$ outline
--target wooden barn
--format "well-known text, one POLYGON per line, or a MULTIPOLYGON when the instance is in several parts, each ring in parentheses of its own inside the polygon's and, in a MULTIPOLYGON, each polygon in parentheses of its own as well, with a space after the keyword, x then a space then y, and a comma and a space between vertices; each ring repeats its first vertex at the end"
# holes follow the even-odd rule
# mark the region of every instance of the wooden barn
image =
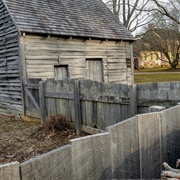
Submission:
POLYGON ((132 45, 134 38, 130 33, 116 18, 101 0, 12 0, 0 0, 0 112, 12 113, 17 112, 22 113, 23 107, 23 90, 28 78, 40 78, 44 79, 51 78, 61 79, 67 77, 77 79, 93 79, 91 80, 113 83, 126 83, 133 84, 132 45))

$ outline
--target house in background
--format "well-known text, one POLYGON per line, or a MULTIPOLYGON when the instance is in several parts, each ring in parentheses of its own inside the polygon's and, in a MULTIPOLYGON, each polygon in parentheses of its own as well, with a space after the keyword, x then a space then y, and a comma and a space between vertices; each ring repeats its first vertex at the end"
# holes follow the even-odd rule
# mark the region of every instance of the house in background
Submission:
MULTIPOLYGON (((155 29, 154 24, 149 24, 148 27, 147 31, 144 34, 139 41, 141 41, 139 44, 135 43, 138 48, 139 50, 140 48, 139 58, 140 56, 139 63, 139 68, 149 68, 162 67, 169 66, 168 60, 167 59, 163 53, 158 50, 158 47, 156 48, 157 45, 154 39, 154 43, 152 38, 156 35, 160 37, 163 37, 164 35, 163 30, 158 28, 156 28, 155 29)), ((133 49, 136 50, 137 48, 133 49)))
POLYGON ((114 83, 122 83, 133 84, 132 43, 135 39, 125 27, 119 22, 102 1, 98 0, 60 0, 56 1, 42 0, 0 0, 0 111, 7 113, 22 113, 24 107, 23 92, 28 78, 40 78, 44 79, 51 78, 61 79, 67 77, 77 79, 88 79, 105 82, 114 83))

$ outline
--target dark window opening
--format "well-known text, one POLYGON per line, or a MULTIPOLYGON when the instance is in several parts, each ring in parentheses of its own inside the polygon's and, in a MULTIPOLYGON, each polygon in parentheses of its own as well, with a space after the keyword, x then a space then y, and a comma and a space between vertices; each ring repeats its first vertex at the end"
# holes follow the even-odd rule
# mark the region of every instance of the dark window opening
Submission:
POLYGON ((126 58, 126 62, 127 68, 131 68, 131 59, 130 58, 126 58))

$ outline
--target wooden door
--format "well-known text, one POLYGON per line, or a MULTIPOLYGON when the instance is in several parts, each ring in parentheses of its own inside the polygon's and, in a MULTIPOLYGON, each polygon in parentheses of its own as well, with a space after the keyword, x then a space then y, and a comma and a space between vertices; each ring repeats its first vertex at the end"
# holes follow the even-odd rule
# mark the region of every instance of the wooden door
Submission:
POLYGON ((68 72, 68 66, 66 65, 59 65, 54 67, 55 77, 56 80, 62 80, 64 78, 68 78, 69 77, 68 72))
POLYGON ((102 59, 86 59, 87 75, 87 79, 89 79, 95 81, 101 81, 102 83, 103 79, 103 70, 102 59))

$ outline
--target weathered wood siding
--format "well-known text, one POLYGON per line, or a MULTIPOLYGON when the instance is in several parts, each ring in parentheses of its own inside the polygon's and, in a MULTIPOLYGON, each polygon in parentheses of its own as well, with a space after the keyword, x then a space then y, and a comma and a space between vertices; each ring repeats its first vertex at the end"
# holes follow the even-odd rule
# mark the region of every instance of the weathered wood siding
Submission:
POLYGON ((87 79, 86 59, 92 59, 96 58, 102 59, 103 65, 104 82, 121 83, 125 83, 132 84, 132 73, 131 68, 127 68, 126 58, 131 58, 131 43, 127 42, 103 41, 95 40, 67 39, 61 38, 31 36, 29 35, 21 37, 21 51, 23 55, 21 60, 25 62, 24 67, 24 71, 25 77, 30 78, 44 78, 42 79, 50 78, 54 78, 54 65, 63 64, 69 65, 69 72, 70 78, 87 79))
POLYGON ((22 110, 21 84, 20 77, 19 56, 18 34, 18 32, 6 8, 2 2, 1 0, 0 1, 0 112, 7 113, 21 112, 22 110))

